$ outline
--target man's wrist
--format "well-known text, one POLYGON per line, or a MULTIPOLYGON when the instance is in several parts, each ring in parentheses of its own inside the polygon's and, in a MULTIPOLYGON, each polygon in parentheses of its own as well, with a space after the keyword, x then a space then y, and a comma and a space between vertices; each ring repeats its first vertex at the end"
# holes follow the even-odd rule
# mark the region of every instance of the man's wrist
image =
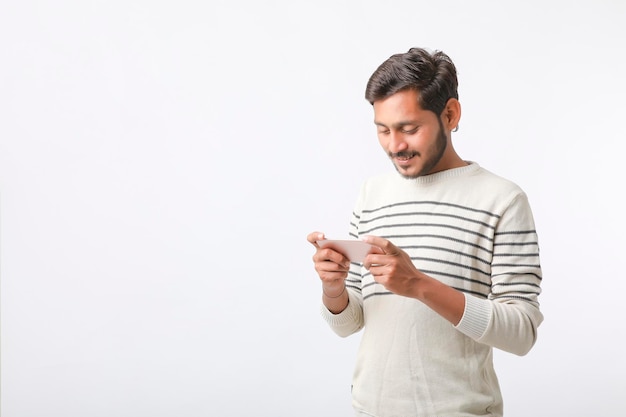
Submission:
POLYGON ((341 290, 337 292, 336 290, 328 290, 322 286, 322 290, 325 297, 332 299, 338 298, 342 296, 346 290, 346 288, 345 284, 343 284, 341 290))

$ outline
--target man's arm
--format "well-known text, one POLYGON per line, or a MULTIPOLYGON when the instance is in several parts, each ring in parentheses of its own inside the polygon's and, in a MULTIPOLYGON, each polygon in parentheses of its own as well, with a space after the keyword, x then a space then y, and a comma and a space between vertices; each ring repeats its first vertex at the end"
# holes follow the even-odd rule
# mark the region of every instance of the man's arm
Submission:
POLYGON ((345 278, 347 277, 350 266, 350 261, 342 254, 329 248, 321 248, 316 242, 325 239, 324 234, 320 232, 313 232, 308 235, 307 239, 316 249, 313 259, 315 269, 319 276, 322 283, 322 302, 327 309, 334 314, 338 314, 345 310, 348 305, 349 299, 345 283, 345 278))
POLYGON ((389 290, 397 294, 418 299, 450 322, 460 331, 477 341, 519 355, 524 355, 531 349, 537 339, 537 328, 544 318, 535 302, 516 299, 481 299, 463 293, 419 271, 413 264, 408 254, 383 238, 375 236, 368 236, 363 240, 382 248, 385 254, 369 254, 363 264, 372 274, 375 280, 389 290))
POLYGON ((370 272, 376 281, 381 284, 388 290, 396 294, 417 299, 425 304, 433 310, 456 326, 462 318, 465 308, 465 297, 463 293, 423 273, 415 267, 408 254, 393 244, 389 240, 376 236, 365 236, 364 241, 379 247, 386 253, 382 254, 371 254, 366 257, 364 265, 370 272))

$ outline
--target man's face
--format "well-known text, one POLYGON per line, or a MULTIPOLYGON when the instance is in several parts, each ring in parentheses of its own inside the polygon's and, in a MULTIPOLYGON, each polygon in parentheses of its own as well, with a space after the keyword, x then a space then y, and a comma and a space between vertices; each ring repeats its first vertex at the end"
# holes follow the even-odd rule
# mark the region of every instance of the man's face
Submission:
POLYGON ((373 106, 379 141, 381 145, 392 161, 398 172, 406 178, 415 178, 443 170, 448 168, 443 160, 448 148, 448 138, 439 117, 434 112, 423 110, 418 103, 418 92, 411 90, 405 90, 394 94, 388 98, 374 102, 373 106))

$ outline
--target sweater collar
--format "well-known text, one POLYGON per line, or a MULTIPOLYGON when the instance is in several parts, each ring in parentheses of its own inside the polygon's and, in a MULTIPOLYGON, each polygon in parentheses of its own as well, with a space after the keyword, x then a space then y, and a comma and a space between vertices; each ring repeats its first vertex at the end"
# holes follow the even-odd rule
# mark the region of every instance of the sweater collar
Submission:
POLYGON ((423 176, 413 179, 408 179, 408 181, 415 181, 416 184, 421 185, 425 185, 435 183, 446 179, 459 177, 469 175, 478 171, 480 167, 478 163, 471 161, 466 161, 467 165, 462 167, 454 168, 423 176))

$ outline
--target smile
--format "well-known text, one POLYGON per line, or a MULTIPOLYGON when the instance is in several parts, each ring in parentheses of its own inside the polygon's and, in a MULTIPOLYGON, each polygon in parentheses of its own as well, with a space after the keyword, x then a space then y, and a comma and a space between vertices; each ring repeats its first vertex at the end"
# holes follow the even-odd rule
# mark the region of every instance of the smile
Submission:
POLYGON ((389 153, 390 158, 394 159, 401 162, 405 162, 411 159, 418 154, 417 152, 413 152, 403 151, 404 152, 393 153, 389 153))

